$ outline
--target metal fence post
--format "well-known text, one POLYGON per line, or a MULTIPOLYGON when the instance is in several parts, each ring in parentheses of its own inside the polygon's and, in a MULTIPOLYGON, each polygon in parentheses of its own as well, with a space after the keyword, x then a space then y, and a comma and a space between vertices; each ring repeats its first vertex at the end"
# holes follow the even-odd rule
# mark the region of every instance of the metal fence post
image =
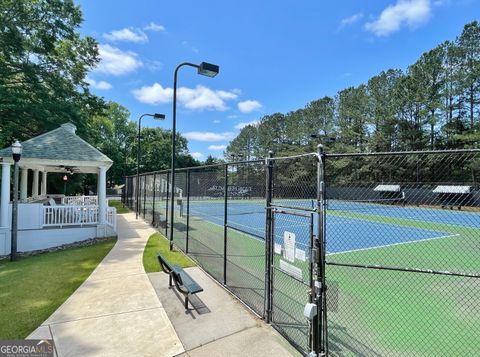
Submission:
POLYGON ((133 207, 133 196, 134 192, 133 187, 133 177, 129 177, 129 186, 128 190, 129 196, 128 200, 129 204, 129 208, 132 209, 133 207))
POLYGON ((266 171, 266 217, 265 240, 265 308, 266 322, 270 324, 272 317, 272 290, 273 286, 272 275, 273 253, 273 214, 271 205, 272 201, 273 187, 273 152, 269 151, 266 163, 267 170, 266 171))
POLYGON ((326 356, 328 352, 327 331, 326 291, 327 289, 325 278, 325 258, 326 248, 325 243, 326 241, 325 236, 326 212, 325 207, 326 197, 325 174, 325 155, 323 145, 319 144, 318 149, 317 178, 317 238, 315 241, 315 261, 313 269, 314 289, 312 290, 313 300, 317 307, 317 314, 313 320, 312 333, 312 351, 319 356, 326 356))
POLYGON ((156 175, 154 172, 153 177, 153 182, 152 193, 153 197, 152 198, 152 226, 155 226, 155 201, 156 183, 156 175))
POLYGON ((187 216, 186 219, 186 226, 187 224, 186 231, 186 235, 185 252, 188 253, 189 241, 189 235, 190 215, 190 169, 188 169, 187 172, 186 184, 187 203, 186 201, 187 206, 186 211, 187 216))
MULTIPOLYGON (((315 303, 315 283, 313 278, 314 276, 314 270, 315 264, 312 252, 316 251, 315 250, 314 218, 315 213, 312 211, 310 218, 309 231, 310 239, 311 259, 309 259, 310 286, 309 303, 315 303)), ((313 321, 309 321, 309 327, 308 346, 313 346, 313 321)), ((312 206, 314 205, 314 201, 312 199, 312 206)), ((314 207, 311 208, 314 209, 314 207)))
POLYGON ((126 189, 126 178, 124 175, 123 179, 124 185, 122 190, 121 201, 123 205, 124 208, 125 206, 126 189))
POLYGON ((225 164, 224 179, 224 260, 223 265, 224 263, 223 270, 224 270, 223 283, 225 286, 227 283, 227 240, 228 230, 227 226, 228 222, 228 187, 228 163, 225 164))
POLYGON ((126 177, 125 182, 125 204, 129 209, 130 207, 130 192, 131 194, 130 185, 130 178, 128 177, 126 177))
POLYGON ((167 185, 166 200, 165 219, 165 236, 168 240, 168 225, 169 219, 168 221, 169 204, 170 180, 170 172, 167 172, 167 185))
POLYGON ((146 178, 147 180, 147 175, 144 175, 143 178, 143 197, 143 217, 145 220, 146 214, 146 199, 147 187, 147 183, 146 178))

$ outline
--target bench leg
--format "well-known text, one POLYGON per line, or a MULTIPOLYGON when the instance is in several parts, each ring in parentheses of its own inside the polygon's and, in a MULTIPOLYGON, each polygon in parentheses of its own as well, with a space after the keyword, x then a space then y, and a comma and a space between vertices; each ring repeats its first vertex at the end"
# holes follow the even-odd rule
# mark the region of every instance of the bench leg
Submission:
POLYGON ((185 297, 185 309, 188 310, 188 293, 185 297))
POLYGON ((169 277, 169 287, 173 286, 172 285, 172 275, 170 272, 169 277))

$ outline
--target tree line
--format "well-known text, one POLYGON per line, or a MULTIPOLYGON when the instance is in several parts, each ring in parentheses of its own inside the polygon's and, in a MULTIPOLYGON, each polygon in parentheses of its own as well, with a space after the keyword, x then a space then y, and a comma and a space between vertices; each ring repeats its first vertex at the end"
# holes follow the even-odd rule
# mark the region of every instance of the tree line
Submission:
MULTIPOLYGON (((137 129, 136 123, 129 120, 130 114, 128 110, 117 103, 109 102, 91 93, 86 75, 100 62, 97 40, 89 36, 82 36, 78 30, 83 21, 81 9, 73 0, 2 0, 0 4, 0 99, 0 148, 10 146, 15 139, 23 141, 58 127, 63 123, 70 122, 77 126, 77 134, 107 155, 115 162, 108 172, 108 182, 112 185, 123 182, 123 175, 133 174, 136 169, 137 129)), ((141 134, 142 142, 141 171, 150 171, 168 168, 170 157, 171 131, 155 128, 144 128, 141 134)), ((188 153, 187 140, 179 135, 177 150, 179 167, 199 165, 188 153)), ((69 191, 77 191, 83 186, 94 184, 95 178, 88 175, 74 175, 69 183, 69 191)), ((53 173, 49 179, 49 188, 59 192, 63 191, 63 181, 53 173)))
POLYGON ((266 115, 260 119, 258 124, 244 127, 236 138, 231 141, 225 152, 226 158, 239 154, 249 159, 264 158, 270 149, 277 155, 282 156, 312 151, 318 143, 323 143, 329 152, 389 152, 393 151, 479 148, 480 134, 480 25, 477 20, 465 25, 461 34, 453 41, 445 41, 433 49, 422 54, 419 59, 405 70, 395 69, 385 70, 369 79, 367 83, 342 89, 334 96, 326 96, 308 103, 305 107, 291 112, 266 115))

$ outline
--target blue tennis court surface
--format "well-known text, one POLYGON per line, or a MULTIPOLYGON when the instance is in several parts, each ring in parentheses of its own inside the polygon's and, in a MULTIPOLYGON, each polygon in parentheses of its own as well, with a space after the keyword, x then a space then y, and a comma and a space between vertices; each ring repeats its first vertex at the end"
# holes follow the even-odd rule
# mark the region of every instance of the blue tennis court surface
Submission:
POLYGON ((404 207, 397 205, 391 205, 368 203, 358 203, 335 201, 330 201, 329 206, 335 210, 342 210, 346 211, 377 215, 388 217, 404 219, 408 219, 427 222, 455 225, 465 227, 480 228, 480 212, 469 212, 436 208, 404 207))
MULTIPOLYGON (((453 236, 452 232, 411 227, 387 223, 376 222, 358 217, 354 218, 337 216, 333 210, 327 216, 327 253, 336 253, 381 247, 392 245, 453 236), (353 224, 355 229, 350 229, 353 224)), ((348 208, 344 207, 345 211, 356 212, 387 217, 465 226, 480 227, 480 217, 477 213, 442 210, 438 209, 392 206, 368 204, 362 204, 348 208)), ((227 208, 228 225, 234 229, 241 230, 262 240, 265 230, 265 214, 264 203, 259 201, 251 202, 240 201, 242 202, 229 201, 227 208)), ((287 215, 277 214, 275 218, 275 241, 280 244, 283 240, 283 231, 295 233, 298 246, 303 250, 308 246, 309 234, 309 219, 287 215)), ((224 225, 224 201, 215 201, 190 201, 190 216, 198 218, 219 225, 224 225)), ((311 200, 294 201, 290 203, 299 204, 305 207, 311 206, 311 200)), ((314 215, 314 233, 316 233, 316 220, 314 215)))

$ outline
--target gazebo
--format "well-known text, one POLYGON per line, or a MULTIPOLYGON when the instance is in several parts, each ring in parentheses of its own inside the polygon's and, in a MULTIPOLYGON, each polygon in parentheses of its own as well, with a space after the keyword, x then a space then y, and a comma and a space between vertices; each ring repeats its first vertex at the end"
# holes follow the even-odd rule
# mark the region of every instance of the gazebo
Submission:
MULTIPOLYGON (((20 169, 20 199, 18 207, 18 251, 40 250, 91 238, 110 236, 116 234, 116 210, 108 206, 106 195, 106 173, 113 163, 108 157, 76 135, 76 127, 70 123, 65 123, 58 128, 23 142, 21 159, 18 164, 20 169), (89 173, 98 175, 97 196, 80 196, 62 197, 61 202, 55 201, 47 191, 47 175, 52 172, 70 174, 89 173), (29 182, 29 170, 33 171, 31 182, 29 182)), ((11 183, 10 176, 13 163, 11 147, 0 150, 1 175, 0 218, 0 256, 10 254, 11 213, 10 190, 11 183)))

